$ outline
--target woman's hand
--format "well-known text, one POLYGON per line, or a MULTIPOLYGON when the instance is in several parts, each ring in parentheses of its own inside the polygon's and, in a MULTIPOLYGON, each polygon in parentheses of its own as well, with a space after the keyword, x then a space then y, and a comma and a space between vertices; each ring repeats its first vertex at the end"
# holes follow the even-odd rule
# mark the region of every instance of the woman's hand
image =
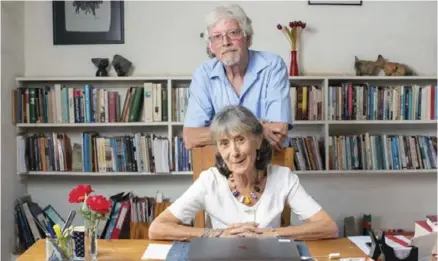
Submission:
POLYGON ((254 237, 264 232, 263 231, 262 229, 258 228, 258 224, 254 222, 246 222, 244 223, 237 223, 229 225, 226 229, 223 230, 220 236, 221 237, 254 237))

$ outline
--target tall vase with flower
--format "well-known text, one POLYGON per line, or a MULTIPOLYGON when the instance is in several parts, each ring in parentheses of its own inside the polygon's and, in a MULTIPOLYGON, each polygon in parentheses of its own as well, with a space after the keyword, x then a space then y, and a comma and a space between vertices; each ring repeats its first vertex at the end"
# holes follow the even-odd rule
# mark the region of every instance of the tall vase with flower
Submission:
POLYGON ((277 24, 277 29, 281 31, 286 37, 290 45, 291 51, 291 58, 289 75, 292 76, 298 76, 299 74, 298 64, 297 59, 297 41, 299 44, 299 38, 300 40, 302 30, 306 27, 306 23, 304 23, 300 21, 291 21, 293 22, 289 22, 289 27, 286 25, 277 24))
POLYGON ((111 208, 112 202, 103 196, 101 195, 91 195, 92 192, 94 192, 91 185, 85 185, 81 184, 70 191, 69 196, 69 203, 81 203, 79 210, 83 217, 85 222, 86 234, 86 239, 87 245, 85 246, 88 250, 91 260, 97 260, 97 226, 101 220, 107 220, 109 217, 109 213, 111 208))

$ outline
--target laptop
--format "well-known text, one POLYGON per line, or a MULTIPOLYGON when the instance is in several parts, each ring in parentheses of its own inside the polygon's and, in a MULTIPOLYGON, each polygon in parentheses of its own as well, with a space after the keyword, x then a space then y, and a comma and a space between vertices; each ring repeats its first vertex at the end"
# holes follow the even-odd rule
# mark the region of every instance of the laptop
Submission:
POLYGON ((300 261, 301 259, 295 240, 274 238, 196 238, 191 240, 189 245, 188 258, 189 261, 215 261, 219 260, 250 261, 268 260, 273 261, 300 261))

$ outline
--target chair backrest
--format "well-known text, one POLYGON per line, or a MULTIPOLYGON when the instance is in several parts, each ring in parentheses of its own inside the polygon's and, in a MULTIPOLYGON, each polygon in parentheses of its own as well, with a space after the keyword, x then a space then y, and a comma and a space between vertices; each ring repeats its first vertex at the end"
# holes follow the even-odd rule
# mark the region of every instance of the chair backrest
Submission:
MULTIPOLYGON (((193 170, 193 179, 196 180, 199 176, 201 172, 211 167, 215 166, 215 156, 216 150, 214 146, 208 145, 209 146, 198 147, 191 149, 191 154, 193 170)), ((272 164, 288 167, 293 171, 294 156, 294 152, 293 148, 285 148, 280 151, 273 153, 272 164)), ((285 203, 285 207, 282 213, 281 220, 281 226, 289 226, 290 224, 291 211, 289 206, 285 203)), ((205 227, 205 215, 204 211, 200 211, 195 217, 194 226, 202 228, 205 227)))

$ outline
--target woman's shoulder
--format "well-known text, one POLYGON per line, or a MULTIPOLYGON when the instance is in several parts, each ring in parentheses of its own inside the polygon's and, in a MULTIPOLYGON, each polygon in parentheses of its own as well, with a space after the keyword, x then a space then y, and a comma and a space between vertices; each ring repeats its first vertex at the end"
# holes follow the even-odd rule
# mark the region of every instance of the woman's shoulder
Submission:
POLYGON ((298 181, 298 176, 288 167, 273 164, 269 164, 271 165, 268 165, 268 174, 276 178, 272 178, 278 182, 285 183, 283 182, 288 181, 288 183, 294 183, 298 181))
POLYGON ((222 181, 222 180, 226 178, 224 176, 220 174, 219 170, 215 167, 211 167, 207 169, 202 171, 199 175, 198 179, 201 179, 203 183, 209 183, 211 184, 222 181))

